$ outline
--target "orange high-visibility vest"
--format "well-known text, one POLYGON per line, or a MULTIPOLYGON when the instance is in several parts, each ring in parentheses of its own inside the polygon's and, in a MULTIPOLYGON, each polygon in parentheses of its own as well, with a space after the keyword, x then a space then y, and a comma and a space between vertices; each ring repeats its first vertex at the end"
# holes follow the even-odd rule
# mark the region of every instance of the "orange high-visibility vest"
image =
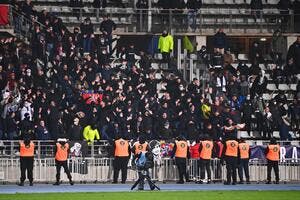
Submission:
POLYGON ((182 158, 187 158, 187 155, 188 145, 186 141, 176 141, 176 145, 177 149, 176 147, 175 157, 182 158))
POLYGON ((249 159, 249 155, 250 157, 249 153, 250 145, 246 143, 239 143, 240 158, 243 159, 249 159))
POLYGON ((29 146, 27 146, 23 143, 25 142, 20 142, 20 157, 34 157, 34 143, 32 142, 30 142, 29 146))
POLYGON ((277 143, 276 145, 268 145, 269 150, 266 156, 267 159, 273 161, 279 161, 279 157, 280 147, 277 143))
POLYGON ((203 159, 211 159, 212 155, 213 146, 213 142, 211 141, 206 140, 201 142, 202 144, 202 149, 200 153, 200 158, 203 159))
POLYGON ((55 159, 59 161, 66 161, 68 157, 69 144, 67 143, 64 145, 59 144, 61 143, 56 143, 57 150, 56 152, 55 159))
POLYGON ((226 148, 225 155, 228 156, 237 157, 238 155, 238 142, 234 140, 229 140, 227 141, 226 142, 226 148))
POLYGON ((129 144, 127 140, 121 139, 119 139, 115 141, 115 149, 114 156, 119 157, 127 157, 129 156, 128 147, 129 149, 129 144))
POLYGON ((146 152, 147 147, 148 143, 146 142, 142 144, 139 143, 141 142, 137 142, 134 144, 135 148, 135 155, 137 155, 141 152, 146 152))

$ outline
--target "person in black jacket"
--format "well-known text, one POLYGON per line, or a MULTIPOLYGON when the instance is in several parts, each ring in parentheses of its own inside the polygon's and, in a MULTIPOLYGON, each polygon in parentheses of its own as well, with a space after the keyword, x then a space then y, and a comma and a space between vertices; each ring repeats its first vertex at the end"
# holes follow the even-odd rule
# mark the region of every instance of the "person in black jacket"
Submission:
POLYGON ((90 52, 92 49, 92 40, 94 31, 93 30, 93 23, 92 25, 91 21, 89 17, 84 20, 84 21, 80 26, 82 37, 83 35, 83 51, 86 52, 90 52))
POLYGON ((113 30, 117 29, 116 28, 116 24, 110 19, 109 19, 108 15, 104 15, 103 18, 103 20, 100 25, 100 30, 105 38, 108 40, 109 46, 109 52, 112 53, 112 34, 113 30))
POLYGON ((250 4, 251 12, 256 23, 257 21, 258 20, 256 19, 261 18, 262 14, 263 7, 262 0, 251 0, 250 4))
POLYGON ((281 22, 281 29, 284 33, 284 30, 286 30, 287 24, 290 16, 289 15, 289 9, 292 8, 292 2, 289 0, 280 0, 277 5, 277 7, 280 12, 282 21, 281 22))
POLYGON ((79 118, 77 117, 75 117, 73 121, 73 123, 70 127, 68 131, 68 136, 71 141, 79 141, 83 140, 82 136, 82 132, 83 130, 80 124, 79 123, 79 118))
POLYGON ((137 29, 138 31, 142 31, 146 30, 145 28, 147 25, 147 9, 149 8, 148 4, 148 0, 138 0, 136 4, 136 8, 138 9, 137 12, 137 29))
POLYGON ((295 64, 295 68, 299 71, 300 67, 300 36, 298 36, 296 41, 290 46, 287 54, 287 59, 285 60, 290 61, 288 60, 293 59, 293 63, 295 64))
POLYGON ((188 0, 186 6, 189 11, 188 12, 188 25, 194 32, 196 29, 196 21, 198 9, 200 9, 202 6, 202 0, 188 0))
POLYGON ((300 0, 295 0, 292 7, 294 12, 294 31, 298 33, 300 32, 300 0))

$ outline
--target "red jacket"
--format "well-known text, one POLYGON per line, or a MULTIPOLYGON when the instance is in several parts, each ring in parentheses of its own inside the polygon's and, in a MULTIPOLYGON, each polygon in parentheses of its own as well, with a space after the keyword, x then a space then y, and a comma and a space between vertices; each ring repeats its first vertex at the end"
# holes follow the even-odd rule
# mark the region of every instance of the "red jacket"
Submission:
POLYGON ((195 159, 196 158, 197 160, 200 156, 199 152, 199 148, 200 144, 198 143, 197 142, 194 146, 190 146, 190 155, 192 159, 194 158, 195 159))

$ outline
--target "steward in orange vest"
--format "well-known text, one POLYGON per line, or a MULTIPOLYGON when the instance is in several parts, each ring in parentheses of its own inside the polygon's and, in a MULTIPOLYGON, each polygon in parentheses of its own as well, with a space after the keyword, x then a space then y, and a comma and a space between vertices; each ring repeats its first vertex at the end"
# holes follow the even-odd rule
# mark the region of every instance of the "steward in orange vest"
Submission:
POLYGON ((117 183, 118 181, 119 172, 121 169, 122 175, 122 181, 123 185, 126 181, 127 177, 127 167, 131 152, 129 143, 125 138, 124 140, 121 136, 117 136, 114 142, 113 147, 114 156, 114 160, 113 164, 114 168, 113 183, 117 183))
POLYGON ((278 166, 280 158, 280 145, 278 144, 277 143, 276 139, 272 138, 271 137, 270 143, 267 148, 265 152, 267 160, 267 184, 271 184, 271 172, 273 167, 274 169, 276 182, 274 183, 279 184, 279 166, 278 166))
POLYGON ((132 151, 131 149, 132 153, 136 156, 135 157, 141 153, 142 152, 149 151, 150 149, 148 143, 149 142, 146 142, 144 137, 142 136, 140 136, 139 139, 139 141, 137 141, 133 144, 132 151))
POLYGON ((199 150, 200 156, 200 179, 199 183, 202 184, 204 179, 205 179, 205 169, 206 169, 208 180, 207 179, 207 184, 210 184, 211 182, 211 174, 210 163, 214 146, 212 141, 208 135, 205 135, 203 139, 205 140, 201 141, 199 150))
POLYGON ((236 141, 234 136, 229 136, 228 140, 225 142, 223 150, 223 158, 224 158, 226 162, 227 180, 227 181, 223 183, 226 185, 230 185, 228 184, 236 185, 237 177, 236 169, 237 169, 238 160, 239 150, 238 146, 238 142, 236 141), (232 178, 232 182, 231 181, 232 178))
POLYGON ((243 184, 243 171, 245 172, 246 182, 248 184, 250 184, 249 175, 249 159, 251 154, 250 145, 245 142, 245 140, 241 139, 239 145, 238 144, 239 150, 239 161, 238 172, 240 181, 239 184, 243 184))
POLYGON ((179 181, 176 183, 181 184, 185 183, 183 178, 185 177, 186 182, 189 182, 189 177, 187 171, 187 159, 191 158, 190 157, 189 149, 188 144, 186 140, 183 136, 179 136, 175 142, 172 154, 172 158, 175 157, 175 163, 178 169, 179 173, 179 181))
POLYGON ((56 182, 52 185, 60 185, 60 175, 61 167, 63 167, 65 172, 66 173, 69 180, 70 185, 74 185, 70 171, 67 164, 68 155, 70 150, 69 145, 67 142, 67 139, 63 138, 59 138, 55 146, 55 154, 56 172, 56 182))
POLYGON ((33 186, 33 172, 34 154, 34 147, 35 147, 34 143, 29 140, 31 139, 24 139, 24 141, 21 141, 19 142, 20 146, 20 162, 21 174, 19 186, 24 186, 24 182, 26 178, 26 171, 27 169, 27 173, 30 184, 30 186, 33 186))

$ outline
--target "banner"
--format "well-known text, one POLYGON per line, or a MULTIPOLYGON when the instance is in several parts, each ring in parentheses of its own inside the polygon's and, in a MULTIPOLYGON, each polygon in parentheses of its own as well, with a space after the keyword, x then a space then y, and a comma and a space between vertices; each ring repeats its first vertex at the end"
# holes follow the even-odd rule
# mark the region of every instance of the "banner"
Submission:
POLYGON ((81 93, 82 98, 85 100, 86 104, 90 104, 93 103, 97 105, 99 105, 103 98, 103 94, 99 93, 94 93, 89 91, 85 91, 81 93))
POLYGON ((9 24, 9 9, 8 5, 2 4, 0 4, 0 25, 5 25, 9 24))

